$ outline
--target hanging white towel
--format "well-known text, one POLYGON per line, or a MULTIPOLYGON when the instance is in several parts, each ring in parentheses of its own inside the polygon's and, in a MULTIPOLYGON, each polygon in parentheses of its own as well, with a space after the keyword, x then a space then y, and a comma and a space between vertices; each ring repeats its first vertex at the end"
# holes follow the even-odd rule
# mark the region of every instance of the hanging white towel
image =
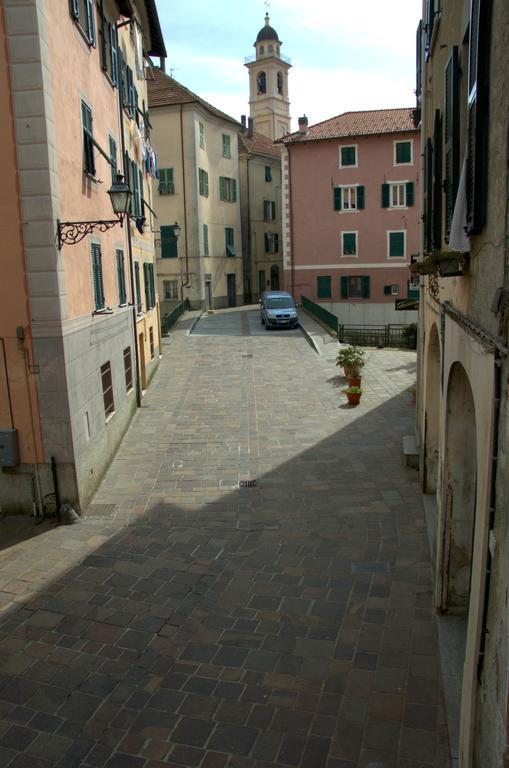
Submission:
POLYGON ((467 211, 466 182, 466 152, 462 168, 456 197, 449 238, 449 248, 456 251, 469 251, 470 246, 468 238, 465 231, 467 211))

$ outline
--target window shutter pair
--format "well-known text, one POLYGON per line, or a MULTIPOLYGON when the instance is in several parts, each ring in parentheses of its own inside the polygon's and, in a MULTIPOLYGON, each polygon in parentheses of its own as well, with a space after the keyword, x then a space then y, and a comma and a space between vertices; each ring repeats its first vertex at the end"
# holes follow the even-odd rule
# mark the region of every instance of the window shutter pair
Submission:
POLYGON ((357 237, 356 233, 349 232, 351 233, 343 233, 343 255, 357 255, 357 237))
MULTIPOLYGON (((335 187, 333 190, 333 206, 334 210, 339 211, 343 210, 343 191, 341 187, 335 187)), ((365 208, 365 188, 362 184, 356 187, 357 209, 361 210, 365 208)))
POLYGON ((331 276, 317 276, 317 298, 331 298, 331 276))
POLYGON ((126 304, 126 293, 125 274, 124 259, 124 255, 122 250, 116 250, 117 266, 118 287, 119 293, 119 304, 126 304))
POLYGON ((451 226, 459 181, 459 129, 459 78, 458 47, 454 45, 452 52, 445 69, 445 105, 444 124, 445 178, 444 182, 445 196, 445 235, 448 239, 451 226))
POLYGON ((167 195, 176 193, 175 192, 173 174, 173 167, 168 169, 159 169, 159 183, 158 188, 159 194, 167 195))
POLYGON ((440 250, 442 238, 442 195, 443 191, 442 180, 442 118, 440 110, 438 108, 435 112, 433 144, 434 148, 433 165, 433 190, 432 235, 432 244, 434 250, 440 250))
POLYGON ((92 244, 91 247, 92 269, 92 274, 95 308, 96 311, 104 309, 105 305, 104 287, 103 282, 102 262, 101 247, 97 244, 92 244))
POLYGON ((177 243, 177 239, 175 236, 173 226, 160 226, 161 242, 161 258, 178 258, 177 243))
POLYGON ((405 253, 405 236, 404 232, 389 232, 389 257, 404 257, 405 253))
POLYGON ((469 61, 467 151, 466 163, 467 171, 467 234, 470 236, 481 232, 486 222, 488 155, 489 62, 491 38, 491 0, 472 0, 470 18, 469 61))

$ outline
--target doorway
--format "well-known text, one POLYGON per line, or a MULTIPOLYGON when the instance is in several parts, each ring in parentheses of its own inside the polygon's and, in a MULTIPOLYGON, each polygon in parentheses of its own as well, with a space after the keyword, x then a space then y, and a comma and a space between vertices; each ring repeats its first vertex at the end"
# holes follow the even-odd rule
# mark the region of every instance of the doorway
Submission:
POLYGON ((142 390, 146 390, 147 388, 146 366, 145 361, 145 353, 144 336, 143 332, 139 334, 138 339, 139 352, 140 370, 141 386, 142 390))
POLYGON ((277 291, 280 289, 279 284, 279 265, 272 265, 270 271, 271 291, 277 291))
POLYGON ((227 295, 228 307, 236 307, 236 275, 233 273, 228 273, 227 276, 227 295))
POLYGON ((210 279, 206 279, 205 284, 205 297, 206 307, 205 307, 207 311, 213 308, 212 303, 212 296, 211 281, 210 279))

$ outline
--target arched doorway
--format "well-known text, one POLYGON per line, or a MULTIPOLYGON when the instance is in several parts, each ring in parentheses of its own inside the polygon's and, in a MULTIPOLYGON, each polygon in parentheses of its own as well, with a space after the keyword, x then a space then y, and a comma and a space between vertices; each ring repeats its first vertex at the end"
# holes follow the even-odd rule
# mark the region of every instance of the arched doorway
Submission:
POLYGON ((446 426, 442 499, 441 553, 440 562, 441 592, 439 610, 443 613, 462 615, 468 614, 476 502, 477 478, 477 452, 475 407, 471 387, 465 370, 460 363, 454 363, 450 371, 447 394, 446 426))
POLYGON ((440 395, 440 345, 437 327, 434 323, 430 333, 427 356, 426 377, 426 405, 424 417, 425 423, 423 489, 425 493, 436 493, 438 485, 439 443, 439 417, 440 395))
POLYGON ((279 265, 272 265, 271 268, 270 274, 271 286, 271 290, 275 291, 279 290, 279 265))

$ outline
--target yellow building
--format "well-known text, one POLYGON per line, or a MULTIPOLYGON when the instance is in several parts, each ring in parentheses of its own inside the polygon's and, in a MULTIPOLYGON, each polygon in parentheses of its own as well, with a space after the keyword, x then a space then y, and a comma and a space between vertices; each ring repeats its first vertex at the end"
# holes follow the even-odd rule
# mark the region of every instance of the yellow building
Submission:
POLYGON ((414 269, 421 277, 421 300, 418 433, 420 441, 421 473, 432 543, 434 575, 434 600, 446 662, 442 668, 452 756, 460 768, 499 768, 508 764, 509 712, 508 637, 509 547, 508 506, 509 490, 508 454, 509 448, 508 398, 509 364, 509 262, 507 232, 509 150, 507 140, 509 127, 508 92, 509 6, 506 0, 423 0, 423 19, 418 31, 417 109, 422 109, 422 254, 414 269))

